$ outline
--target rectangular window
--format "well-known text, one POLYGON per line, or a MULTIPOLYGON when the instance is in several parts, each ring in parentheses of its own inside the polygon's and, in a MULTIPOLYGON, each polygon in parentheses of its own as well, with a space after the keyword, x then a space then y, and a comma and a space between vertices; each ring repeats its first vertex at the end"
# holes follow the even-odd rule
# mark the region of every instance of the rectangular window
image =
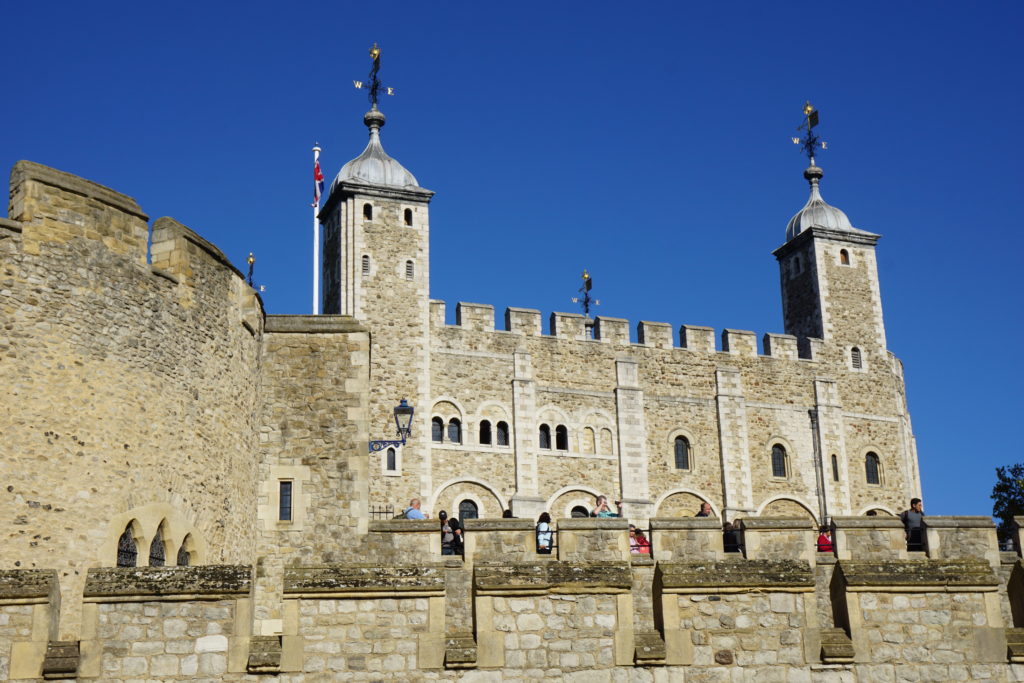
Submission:
POLYGON ((279 520, 288 521, 292 521, 292 481, 280 481, 279 498, 279 520))

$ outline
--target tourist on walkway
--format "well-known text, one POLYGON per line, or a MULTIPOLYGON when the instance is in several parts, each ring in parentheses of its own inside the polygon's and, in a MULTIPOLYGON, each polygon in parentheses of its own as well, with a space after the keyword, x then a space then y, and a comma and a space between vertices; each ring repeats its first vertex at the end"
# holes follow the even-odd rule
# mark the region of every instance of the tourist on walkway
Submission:
POLYGON ((614 512, 610 509, 606 495, 601 495, 597 497, 595 508, 591 514, 592 517, 603 518, 611 518, 622 517, 622 510, 623 506, 620 500, 615 502, 618 512, 614 512))
POLYGON ((536 538, 537 552, 540 554, 550 554, 552 549, 552 533, 550 525, 551 521, 550 515, 545 511, 539 516, 536 528, 536 538))
POLYGON ((711 517, 711 505, 707 502, 703 502, 701 505, 699 510, 695 517, 711 517))
POLYGON ((818 552, 830 553, 834 551, 834 546, 831 535, 831 531, 829 526, 822 526, 820 529, 820 533, 817 542, 817 548, 818 552))
POLYGON ((415 520, 427 519, 427 515, 420 510, 421 502, 419 498, 415 498, 410 501, 409 506, 404 511, 404 515, 406 519, 415 520))
POLYGON ((910 500, 910 508, 900 513, 899 518, 904 525, 907 542, 907 549, 910 551, 918 551, 923 550, 923 503, 921 499, 915 497, 910 500))
POLYGON ((447 515, 446 511, 442 510, 439 514, 439 519, 441 523, 441 532, 442 540, 441 545, 442 551, 442 555, 463 555, 463 540, 461 527, 457 519, 453 518, 449 519, 447 515))

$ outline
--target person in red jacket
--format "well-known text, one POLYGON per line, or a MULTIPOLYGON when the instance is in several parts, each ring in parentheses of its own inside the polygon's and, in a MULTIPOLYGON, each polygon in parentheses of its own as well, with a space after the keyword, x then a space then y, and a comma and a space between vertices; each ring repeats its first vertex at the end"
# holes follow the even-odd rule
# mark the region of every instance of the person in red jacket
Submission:
POLYGON ((830 553, 834 551, 834 547, 831 535, 830 527, 826 526, 822 526, 820 530, 820 534, 817 540, 817 548, 818 552, 826 552, 830 553))

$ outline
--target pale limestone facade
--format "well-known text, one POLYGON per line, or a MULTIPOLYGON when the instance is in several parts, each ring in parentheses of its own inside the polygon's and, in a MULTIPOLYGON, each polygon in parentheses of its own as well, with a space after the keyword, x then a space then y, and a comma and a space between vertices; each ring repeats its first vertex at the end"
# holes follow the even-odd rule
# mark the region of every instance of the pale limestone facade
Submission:
MULTIPOLYGON (((803 514, 820 523, 830 516, 876 511, 895 515, 921 487, 900 362, 887 348, 875 255, 876 234, 810 225, 776 250, 781 276, 784 334, 765 333, 760 352, 755 333, 726 328, 717 347, 713 329, 640 321, 632 344, 627 320, 553 312, 545 329, 541 312, 523 307, 505 310, 503 329, 496 329, 494 307, 462 302, 455 305, 455 325, 446 325, 446 302, 429 300, 429 191, 414 185, 397 187, 346 176, 363 156, 344 167, 324 208, 324 312, 351 315, 371 330, 370 425, 372 438, 392 439, 392 410, 403 397, 417 408, 413 437, 404 447, 370 454, 370 506, 400 510, 415 496, 432 515, 471 502, 481 517, 495 517, 509 507, 517 516, 535 519, 542 510, 565 517, 574 506, 590 507, 600 492, 625 503, 628 516, 638 521, 665 514, 694 514, 703 500, 728 519, 765 514, 803 514), (675 438, 686 438, 691 456, 687 469, 675 466, 675 438), (772 448, 785 448, 785 476, 773 476, 772 448), (866 461, 870 452, 877 461, 878 483, 868 482, 866 461), (507 425, 507 443, 497 443, 497 424, 507 425), (431 433, 435 418, 444 426, 440 442, 431 433), (551 431, 548 447, 540 443, 543 424, 551 431), (448 437, 454 420, 459 426, 458 442, 448 437), (558 443, 557 428, 565 428, 564 443, 558 443)), ((371 111, 366 121, 378 154, 383 115, 371 111)), ((821 174, 815 166, 812 197, 821 174)))
POLYGON ((990 520, 929 520, 927 555, 907 555, 900 526, 889 517, 851 518, 872 509, 895 514, 920 487, 900 364, 886 349, 872 235, 810 228, 778 248, 786 334, 765 334, 760 354, 754 332, 724 330, 719 349, 709 328, 641 321, 633 344, 626 320, 554 312, 546 334, 538 310, 510 308, 499 331, 490 305, 459 303, 453 325, 445 325, 445 303, 429 299, 429 191, 339 178, 321 215, 325 231, 324 316, 266 315, 258 295, 216 247, 171 218, 149 219, 131 198, 69 174, 21 161, 12 172, 9 218, 0 220, 0 382, 8 389, 0 419, 0 680, 74 677, 109 681, 206 679, 355 680, 794 680, 1024 678, 1015 644, 1024 639, 1024 573, 1015 557, 999 554, 990 520), (466 557, 442 558, 436 521, 381 520, 369 512, 389 503, 398 511, 414 496, 432 516, 471 501, 483 519, 510 507, 520 520, 468 520, 466 557), (651 528, 653 558, 630 556, 625 520, 570 519, 575 508, 591 508, 598 493, 624 501, 628 517, 651 528), (404 397, 417 408, 412 438, 392 454, 368 451, 368 440, 393 437, 392 408, 404 397), (557 552, 537 555, 532 520, 545 509, 556 519, 557 552), (812 551, 815 526, 834 518, 837 552, 825 558, 812 551), (743 554, 724 553, 721 519, 741 525, 743 554), (115 567, 123 543, 135 547, 137 568, 115 567), (673 449, 678 436, 689 444, 689 467, 678 468, 673 449), (878 455, 880 483, 866 483, 866 454, 878 455), (775 445, 785 449, 784 475, 775 477, 770 456, 775 445), (692 519, 702 501, 711 503, 714 518, 692 519), (431 437, 435 417, 443 426, 440 443, 431 437), (484 420, 490 424, 490 443, 480 443, 484 420))

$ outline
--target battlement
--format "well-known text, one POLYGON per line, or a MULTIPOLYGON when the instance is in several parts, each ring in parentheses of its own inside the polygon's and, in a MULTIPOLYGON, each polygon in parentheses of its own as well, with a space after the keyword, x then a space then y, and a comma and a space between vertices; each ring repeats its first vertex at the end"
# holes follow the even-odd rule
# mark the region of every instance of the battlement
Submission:
POLYGON ((697 353, 718 353, 741 357, 815 361, 819 358, 822 342, 818 339, 799 340, 791 335, 772 333, 763 335, 759 354, 755 332, 727 328, 720 333, 721 345, 716 347, 714 328, 682 324, 674 335, 671 323, 641 321, 636 324, 636 343, 630 339, 630 320, 601 316, 589 320, 579 313, 553 312, 548 317, 548 334, 543 333, 542 312, 535 309, 511 307, 505 309, 503 330, 495 327, 495 311, 493 305, 462 302, 456 304, 454 325, 446 324, 447 304, 441 300, 430 300, 430 323, 433 331, 458 330, 477 333, 510 333, 527 337, 539 337, 548 339, 605 344, 617 347, 637 347, 668 350, 679 349, 697 353))
POLYGON ((55 678, 122 680, 129 678, 220 677, 246 673, 301 681, 368 671, 377 680, 408 680, 429 671, 456 680, 475 668, 503 677, 589 678, 665 666, 667 677, 771 677, 876 680, 897 669, 907 678, 934 680, 1016 679, 1021 625, 1014 606, 1024 600, 1021 557, 998 552, 992 520, 973 517, 925 517, 925 552, 908 553, 901 523, 894 518, 844 517, 833 520, 835 551, 819 552, 810 521, 796 518, 746 518, 738 526, 739 547, 723 545, 723 528, 717 518, 670 518, 650 520, 651 554, 631 554, 626 519, 558 519, 553 554, 538 553, 531 519, 466 519, 465 555, 441 556, 437 521, 371 521, 367 538, 346 562, 287 565, 269 586, 254 566, 90 568, 80 595, 84 624, 78 638, 57 640, 48 626, 67 605, 56 598, 54 570, 0 571, 0 652, 10 654, 0 679, 55 678), (282 619, 265 621, 256 614, 255 604, 275 600, 282 619))

